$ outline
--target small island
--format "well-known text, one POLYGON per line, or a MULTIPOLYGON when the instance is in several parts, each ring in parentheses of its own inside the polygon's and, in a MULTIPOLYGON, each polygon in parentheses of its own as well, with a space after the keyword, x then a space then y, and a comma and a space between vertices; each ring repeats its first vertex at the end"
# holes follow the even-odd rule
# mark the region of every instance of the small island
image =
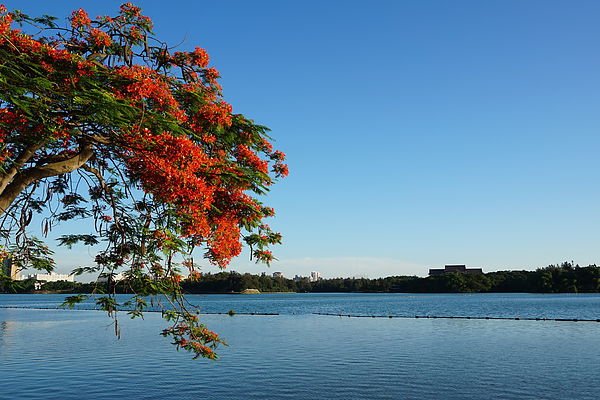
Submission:
POLYGON ((240 294, 259 294, 261 293, 258 289, 248 288, 241 291, 240 294))

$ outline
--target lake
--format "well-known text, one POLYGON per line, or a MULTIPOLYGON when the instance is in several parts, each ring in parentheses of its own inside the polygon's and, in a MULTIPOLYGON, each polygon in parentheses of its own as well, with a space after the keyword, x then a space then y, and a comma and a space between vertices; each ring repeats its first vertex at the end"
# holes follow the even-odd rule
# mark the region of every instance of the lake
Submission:
POLYGON ((274 316, 244 315, 206 315, 202 318, 210 328, 220 333, 230 345, 219 349, 219 361, 191 360, 190 354, 176 351, 159 333, 165 324, 157 313, 148 313, 143 321, 121 316, 122 336, 116 340, 109 320, 103 312, 80 310, 54 310, 64 297, 60 295, 0 295, 0 339, 1 399, 87 398, 104 399, 126 396, 132 399, 158 399, 169 397, 190 399, 598 399, 600 391, 600 323, 515 320, 496 320, 404 318, 355 318, 315 315, 321 313, 410 317, 415 315, 446 316, 600 319, 600 295, 460 294, 421 295, 407 294, 263 294, 190 296, 190 301, 201 306, 202 312, 280 313, 274 316))

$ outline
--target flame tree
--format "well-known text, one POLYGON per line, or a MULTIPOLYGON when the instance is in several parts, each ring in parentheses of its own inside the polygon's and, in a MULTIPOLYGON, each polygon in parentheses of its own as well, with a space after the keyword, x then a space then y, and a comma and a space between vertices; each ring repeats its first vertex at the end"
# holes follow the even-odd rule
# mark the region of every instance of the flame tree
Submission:
MULTIPOLYGON (((147 296, 157 296, 164 300, 163 316, 170 322, 162 334, 172 337, 174 344, 199 356, 215 358, 214 349, 222 340, 198 321, 196 312, 185 305, 179 284, 185 272, 193 280, 201 277, 193 255, 202 252, 205 260, 223 269, 241 252, 243 240, 250 246, 251 257, 266 264, 274 258, 267 247, 282 240, 262 220, 275 212, 256 198, 265 194, 277 178, 288 174, 283 152, 273 150, 266 128, 239 114, 223 99, 218 70, 209 66, 209 55, 200 47, 191 52, 175 51, 152 35, 152 21, 130 2, 121 6, 118 15, 91 18, 82 8, 73 12, 63 27, 51 16, 36 18, 0 6, 0 226, 5 256, 10 255, 19 268, 53 269, 52 253, 41 240, 27 233, 36 213, 44 235, 61 221, 84 219, 90 223, 90 234, 62 235, 58 244, 69 246, 79 243, 98 250, 93 267, 81 267, 75 272, 103 274, 109 278, 108 291, 95 297, 97 303, 113 317, 118 331, 116 312, 126 308, 133 318, 147 310, 147 296), (126 286, 134 295, 125 303, 119 304, 110 288, 116 272, 124 272, 126 286)), ((81 295, 67 298, 68 305, 84 299, 81 295)))

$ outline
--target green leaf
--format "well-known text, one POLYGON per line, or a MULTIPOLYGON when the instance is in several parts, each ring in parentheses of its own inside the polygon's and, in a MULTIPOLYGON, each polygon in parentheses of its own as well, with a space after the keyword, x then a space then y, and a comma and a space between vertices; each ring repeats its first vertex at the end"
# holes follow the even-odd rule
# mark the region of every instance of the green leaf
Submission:
POLYGON ((89 298, 89 295, 80 294, 78 295, 70 296, 65 298, 65 300, 61 305, 60 307, 73 309, 75 305, 80 303, 89 298))
MULTIPOLYGON (((99 242, 97 235, 85 234, 73 234, 71 235, 64 235, 58 238, 59 246, 65 246, 70 249, 73 245, 78 243, 82 241, 84 245, 89 246, 97 245, 99 242)), ((87 270, 83 272, 88 272, 87 270)))

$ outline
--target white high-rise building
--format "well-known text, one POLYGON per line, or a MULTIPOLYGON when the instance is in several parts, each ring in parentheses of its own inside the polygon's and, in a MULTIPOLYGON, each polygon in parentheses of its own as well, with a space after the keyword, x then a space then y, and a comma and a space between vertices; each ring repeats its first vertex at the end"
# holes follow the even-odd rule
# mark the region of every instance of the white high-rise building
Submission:
POLYGON ((311 282, 315 282, 321 279, 321 275, 320 272, 314 271, 313 270, 310 274, 309 281, 311 282))

